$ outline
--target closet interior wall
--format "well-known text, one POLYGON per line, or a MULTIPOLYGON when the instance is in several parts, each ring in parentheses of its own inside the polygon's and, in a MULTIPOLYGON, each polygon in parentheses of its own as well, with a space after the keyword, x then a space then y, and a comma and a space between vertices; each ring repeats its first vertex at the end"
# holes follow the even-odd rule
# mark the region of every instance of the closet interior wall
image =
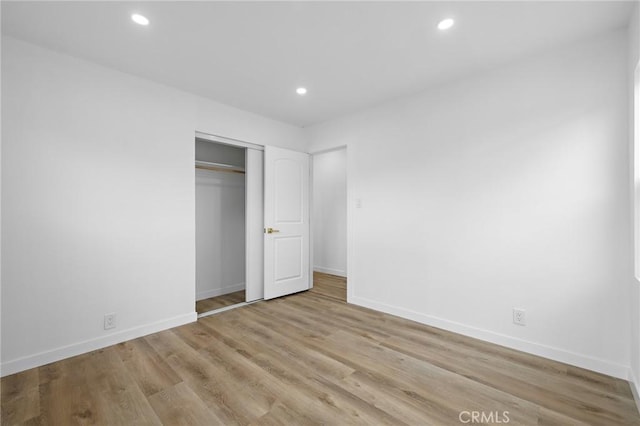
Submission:
POLYGON ((241 172, 245 167, 245 149, 203 140, 196 139, 195 160, 198 167, 205 163, 217 163, 220 167, 202 168, 195 168, 196 196, 196 300, 201 300, 245 289, 245 174, 241 172))

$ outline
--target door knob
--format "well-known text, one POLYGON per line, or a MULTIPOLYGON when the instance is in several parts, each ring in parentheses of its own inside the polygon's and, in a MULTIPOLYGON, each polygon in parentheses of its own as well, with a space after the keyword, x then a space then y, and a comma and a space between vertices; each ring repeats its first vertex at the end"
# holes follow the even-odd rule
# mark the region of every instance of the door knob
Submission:
POLYGON ((270 234, 275 233, 281 232, 279 230, 271 228, 271 227, 267 228, 266 229, 266 233, 270 234))

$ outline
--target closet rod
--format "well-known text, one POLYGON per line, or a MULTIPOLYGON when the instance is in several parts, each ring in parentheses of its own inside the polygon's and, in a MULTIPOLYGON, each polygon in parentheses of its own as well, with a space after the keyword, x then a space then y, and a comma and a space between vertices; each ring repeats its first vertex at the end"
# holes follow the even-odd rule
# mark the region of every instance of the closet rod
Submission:
POLYGON ((209 166, 197 164, 196 163, 195 168, 198 169, 214 171, 227 172, 232 173, 245 174, 245 171, 243 170, 234 169, 221 167, 213 166, 209 166))
POLYGON ((210 166, 220 167, 225 168, 229 168, 242 169, 242 167, 229 164, 215 162, 211 162, 199 160, 195 160, 195 164, 199 165, 210 166))

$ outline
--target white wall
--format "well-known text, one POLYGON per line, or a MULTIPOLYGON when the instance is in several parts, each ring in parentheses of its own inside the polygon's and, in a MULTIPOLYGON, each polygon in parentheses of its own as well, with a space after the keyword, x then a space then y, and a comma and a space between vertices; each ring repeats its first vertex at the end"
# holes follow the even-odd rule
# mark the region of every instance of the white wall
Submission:
POLYGON ((201 170, 197 170, 196 176, 196 301, 245 289, 245 176, 242 174, 201 170))
POLYGON ((304 129, 279 122, 235 108, 214 102, 208 99, 192 96, 196 107, 196 128, 200 132, 259 145, 269 145, 298 151, 307 152, 308 148, 304 129))
POLYGON ((338 146, 348 145, 349 301, 483 339, 624 378, 628 374, 630 325, 628 273, 631 256, 628 237, 631 233, 627 139, 627 66, 626 33, 620 31, 585 42, 560 49, 343 118, 309 128, 311 152, 338 146), (512 307, 526 309, 527 326, 512 324, 512 307))
POLYGON ((195 130, 256 143, 306 150, 302 130, 184 93, 176 90, 3 36, 2 45, 2 323, 2 374, 7 374, 194 320, 195 280, 195 194, 194 147, 195 130), (103 314, 117 312, 117 329, 103 331, 103 314))
POLYGON ((340 149, 313 155, 313 209, 312 213, 313 239, 313 260, 314 270, 317 271, 346 277, 347 270, 346 231, 347 208, 346 203, 347 192, 346 175, 346 149, 340 149))
POLYGON ((635 72, 640 56, 640 5, 636 5, 631 17, 628 31, 629 59, 628 65, 629 75, 629 108, 631 112, 629 121, 630 137, 630 148, 631 170, 634 170, 634 157, 635 159, 635 174, 631 194, 635 194, 635 209, 632 213, 635 219, 635 241, 636 247, 634 255, 636 278, 630 280, 632 326, 631 324, 631 379, 634 384, 636 400, 640 409, 640 281, 640 237, 640 153, 633 147, 640 142, 634 142, 634 138, 639 138, 634 133, 634 126, 640 126, 640 88, 635 85, 635 72), (634 89, 638 100, 634 99, 634 89), (634 101, 639 103, 634 106, 634 101))

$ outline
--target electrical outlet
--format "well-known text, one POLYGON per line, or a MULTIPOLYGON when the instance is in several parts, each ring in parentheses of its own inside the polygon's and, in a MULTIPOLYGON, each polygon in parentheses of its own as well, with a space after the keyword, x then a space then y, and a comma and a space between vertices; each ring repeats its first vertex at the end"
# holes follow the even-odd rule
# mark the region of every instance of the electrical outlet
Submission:
POLYGON ((526 324, 526 318, 525 313, 527 312, 523 309, 513 308, 513 323, 517 325, 525 326, 526 324))
POLYGON ((104 328, 105 330, 112 329, 116 327, 116 313, 110 313, 104 315, 104 328))

